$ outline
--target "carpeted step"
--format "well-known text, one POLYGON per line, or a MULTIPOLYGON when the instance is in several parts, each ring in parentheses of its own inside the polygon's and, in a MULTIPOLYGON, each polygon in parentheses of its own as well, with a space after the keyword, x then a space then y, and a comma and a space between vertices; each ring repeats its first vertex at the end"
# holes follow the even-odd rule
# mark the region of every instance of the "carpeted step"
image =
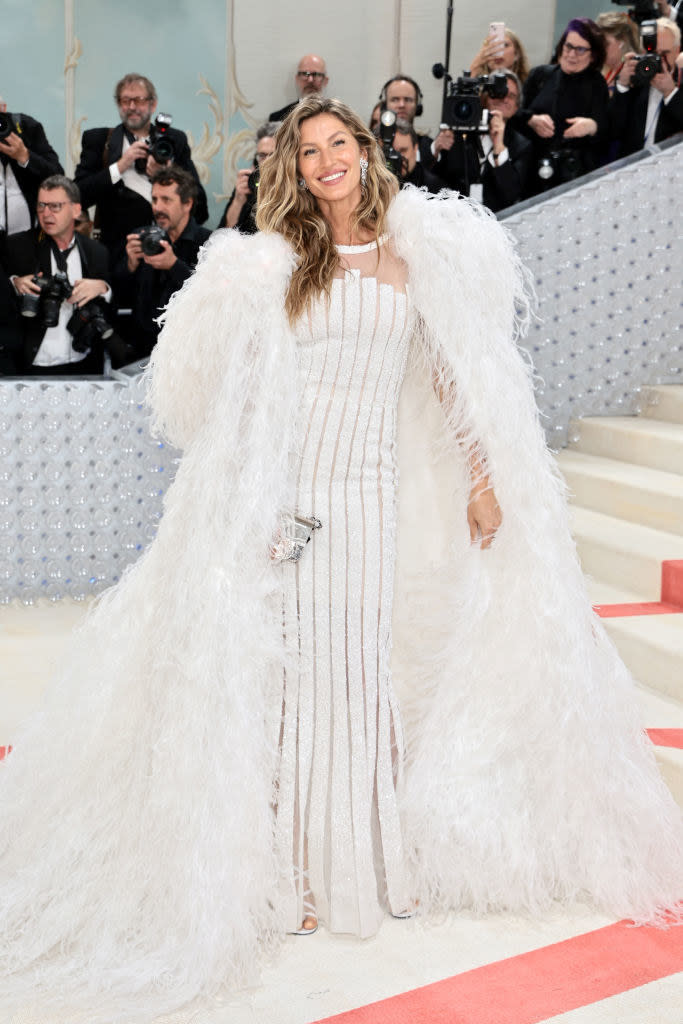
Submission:
POLYGON ((671 385, 652 386, 644 389, 643 394, 644 401, 643 405, 644 413, 648 418, 683 424, 683 385, 671 385))

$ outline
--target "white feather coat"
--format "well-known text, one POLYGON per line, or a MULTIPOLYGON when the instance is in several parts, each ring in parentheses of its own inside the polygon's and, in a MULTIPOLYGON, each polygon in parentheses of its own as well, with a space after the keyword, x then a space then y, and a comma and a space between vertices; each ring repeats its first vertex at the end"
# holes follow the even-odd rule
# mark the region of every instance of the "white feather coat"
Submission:
MULTIPOLYGON (((155 542, 91 613, 41 715, 33 719, 0 769, 3 828, 0 838, 0 988, 5 1006, 69 1007, 70 1021, 82 1020, 142 1020, 246 979, 283 935, 278 888, 291 869, 274 852, 272 803, 284 652, 269 601, 278 581, 266 555, 280 509, 288 505, 297 348, 282 308, 295 257, 279 236, 215 234, 203 251, 197 271, 171 302, 148 376, 156 427, 184 453, 155 542)), ((590 608, 569 530, 563 486, 544 441, 532 393, 531 372, 514 342, 515 325, 526 309, 522 272, 505 231, 486 212, 456 198, 431 200, 409 189, 394 200, 389 227, 397 251, 409 266, 409 294, 421 317, 414 369, 402 398, 400 518, 393 669, 405 719, 407 754, 401 798, 406 846, 420 909, 540 912, 554 901, 586 900, 612 914, 658 921, 683 893, 681 816, 659 774, 639 719, 632 682, 590 608), (475 441, 484 453, 505 521, 490 552, 469 544, 465 520, 467 485, 461 452, 475 441), (453 403, 446 418, 425 381, 436 368, 453 403)))

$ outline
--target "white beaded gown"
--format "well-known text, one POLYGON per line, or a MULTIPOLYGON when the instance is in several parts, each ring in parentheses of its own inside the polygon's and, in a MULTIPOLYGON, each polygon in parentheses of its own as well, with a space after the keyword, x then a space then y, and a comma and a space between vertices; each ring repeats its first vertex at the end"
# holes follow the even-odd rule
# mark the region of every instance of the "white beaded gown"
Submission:
POLYGON ((282 622, 290 660, 284 683, 277 804, 277 833, 281 851, 290 855, 294 866, 290 892, 286 894, 288 927, 298 928, 310 903, 329 930, 367 936, 375 933, 385 912, 402 913, 409 903, 396 792, 402 763, 402 728, 390 676, 391 625, 396 533, 396 436, 398 403, 412 333, 405 267, 385 244, 360 246, 339 246, 341 266, 328 299, 319 298, 295 328, 299 359, 297 449, 294 461, 296 510, 322 521, 298 563, 282 563, 282 622))

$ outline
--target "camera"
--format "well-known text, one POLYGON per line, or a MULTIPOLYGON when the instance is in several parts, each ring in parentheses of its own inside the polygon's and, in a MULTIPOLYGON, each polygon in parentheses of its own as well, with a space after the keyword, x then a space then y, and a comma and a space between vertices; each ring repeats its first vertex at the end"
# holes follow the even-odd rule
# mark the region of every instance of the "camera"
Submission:
POLYGON ((659 73, 663 70, 662 57, 656 52, 657 42, 657 23, 653 20, 645 20, 641 26, 641 41, 645 52, 637 58, 631 80, 631 85, 641 86, 647 84, 659 73))
MULTIPOLYGON (((144 141, 148 148, 149 154, 160 164, 166 164, 174 158, 175 152, 174 145, 169 133, 172 122, 172 115, 159 113, 150 127, 149 135, 144 141)), ((135 161, 135 167, 139 174, 144 174, 146 170, 147 157, 142 157, 135 161)))
POLYGON ((39 294, 26 294, 22 296, 21 315, 28 318, 40 316, 42 324, 47 328, 58 326, 61 304, 72 294, 72 288, 67 276, 64 272, 60 271, 47 278, 35 276, 31 280, 41 289, 39 294))
POLYGON ((92 349, 100 341, 105 341, 113 335, 113 329, 104 316, 101 300, 93 299, 81 306, 75 308, 67 324, 67 329, 72 336, 72 348, 79 353, 84 353, 92 349))
MULTIPOLYGON (((489 75, 474 77, 467 71, 455 81, 449 81, 447 94, 443 107, 442 121, 455 133, 485 133, 488 129, 488 112, 483 108, 482 97, 486 93, 492 98, 503 99, 508 93, 507 76, 501 72, 494 72, 489 75)), ((444 77, 437 74, 438 65, 432 70, 436 77, 444 77)))
POLYGON ((403 169, 403 163, 401 155, 393 148, 393 140, 395 135, 396 115, 393 111, 385 110, 381 112, 379 128, 379 138, 383 153, 386 166, 398 177, 400 177, 403 169))
POLYGON ((538 175, 544 182, 554 177, 557 177, 557 184, 563 184, 583 175, 583 165, 579 154, 574 149, 564 148, 550 151, 540 159, 537 171, 538 175))
POLYGON ((156 224, 136 228, 135 232, 140 240, 143 254, 147 256, 157 255, 163 252, 164 248, 161 244, 162 241, 170 242, 169 236, 165 230, 156 224))
POLYGON ((15 129, 15 128, 10 115, 6 113, 0 112, 0 141, 4 141, 15 129))
POLYGON ((611 0, 612 3, 621 6, 626 6, 632 8, 627 12, 631 19, 639 23, 650 20, 654 20, 658 18, 660 13, 655 3, 651 0, 611 0))

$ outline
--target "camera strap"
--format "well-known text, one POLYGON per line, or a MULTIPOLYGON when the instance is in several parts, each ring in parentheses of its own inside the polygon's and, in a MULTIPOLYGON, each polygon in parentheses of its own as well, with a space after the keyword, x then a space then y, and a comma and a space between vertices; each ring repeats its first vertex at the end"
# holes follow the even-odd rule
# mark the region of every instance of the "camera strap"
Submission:
POLYGON ((53 238, 50 238, 50 244, 52 252, 54 255, 58 270, 64 273, 68 277, 68 272, 67 263, 69 254, 71 253, 76 246, 76 240, 74 236, 74 239, 69 247, 64 250, 60 250, 53 238))

